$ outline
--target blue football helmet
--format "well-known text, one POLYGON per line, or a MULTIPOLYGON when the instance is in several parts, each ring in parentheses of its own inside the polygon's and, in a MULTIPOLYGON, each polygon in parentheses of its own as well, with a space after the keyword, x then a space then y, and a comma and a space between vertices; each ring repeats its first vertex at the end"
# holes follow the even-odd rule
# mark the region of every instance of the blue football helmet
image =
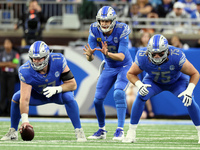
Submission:
POLYGON ((160 65, 161 64, 167 59, 168 55, 168 42, 166 38, 163 35, 157 34, 150 38, 150 40, 148 42, 147 48, 148 56, 151 62, 157 65, 160 65), (160 56, 160 58, 154 58, 155 53, 158 53, 160 56))
POLYGON ((107 32, 108 32, 113 29, 116 23, 116 20, 117 16, 115 11, 112 7, 108 6, 103 6, 98 12, 96 18, 96 20, 98 25, 104 33, 107 32), (110 26, 106 29, 102 28, 100 22, 100 20, 107 20, 109 21, 110 19, 111 23, 110 26))
POLYGON ((31 63, 32 68, 37 71, 41 70, 48 65, 49 59, 49 55, 50 51, 48 46, 45 42, 41 41, 37 41, 35 42, 31 45, 28 53, 29 55, 29 59, 31 63), (35 59, 39 59, 44 58, 44 61, 43 61, 39 63, 33 62, 33 58, 35 59))

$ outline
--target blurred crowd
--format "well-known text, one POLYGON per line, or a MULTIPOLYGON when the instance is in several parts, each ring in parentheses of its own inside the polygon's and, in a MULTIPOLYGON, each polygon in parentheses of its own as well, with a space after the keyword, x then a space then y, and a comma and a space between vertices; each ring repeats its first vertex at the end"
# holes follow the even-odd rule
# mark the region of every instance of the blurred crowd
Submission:
MULTIPOLYGON (((187 50, 191 47, 200 48, 200 38, 196 40, 196 43, 191 46, 191 45, 181 39, 179 33, 184 34, 190 32, 184 28, 188 26, 188 19, 196 19, 197 21, 192 22, 192 26, 197 26, 199 29, 195 30, 195 34, 200 34, 200 23, 199 18, 200 20, 200 0, 106 0, 112 2, 112 6, 116 11, 119 18, 131 18, 132 22, 131 27, 132 25, 133 32, 137 32, 141 34, 137 42, 130 41, 130 45, 129 48, 135 47, 138 48, 146 46, 151 36, 155 33, 171 34, 171 36, 168 40, 171 45, 187 50), (174 26, 174 28, 167 29, 153 28, 133 28, 139 25, 144 25, 142 24, 156 25, 160 25, 164 26, 169 25, 174 26), (137 20, 140 18, 165 18, 167 22, 159 23, 155 21, 147 22, 141 22, 137 20), (179 19, 184 19, 184 21, 180 21, 179 19), (172 19, 168 22, 167 19, 172 19)), ((16 30, 21 26, 24 30, 20 47, 30 45, 37 40, 42 40, 42 32, 45 28, 45 25, 48 19, 43 10, 48 8, 40 6, 40 2, 47 1, 53 1, 58 3, 63 2, 68 0, 24 0, 27 4, 24 12, 19 16, 17 21, 13 29, 16 30)), ((16 70, 20 62, 15 60, 20 58, 21 50, 13 48, 13 44, 12 39, 6 38, 4 42, 5 43, 1 43, 2 47, 0 55, 1 80, 1 84, 7 88, 1 88, 2 92, 0 102, 1 105, 0 110, 0 115, 8 115, 10 106, 10 96, 14 91, 14 86, 7 85, 8 81, 16 82, 16 70), (6 68, 12 68, 10 69, 4 69, 6 68)), ((80 19, 95 19, 98 8, 94 2, 95 1, 83 0, 70 0, 82 4, 78 11, 80 19)), ((0 9, 12 9, 12 2, 19 0, 7 0, 7 6, 0 5, 0 9)), ((66 13, 71 13, 73 7, 70 5, 65 5, 66 13)), ((134 93, 129 93, 130 103, 131 106, 134 98, 132 98, 134 93)), ((56 10, 58 15, 61 11, 56 10)), ((149 110, 152 111, 150 106, 149 110)))
MULTIPOLYGON (((132 25, 133 27, 139 24, 147 24, 147 22, 141 22, 137 21, 137 19, 142 18, 165 18, 167 22, 164 22, 160 23, 155 21, 149 22, 148 23, 148 24, 153 25, 160 25, 164 26, 168 25, 175 26, 175 28, 171 29, 162 29, 158 28, 158 29, 154 28, 150 29, 141 29, 147 31, 150 33, 158 32, 174 34, 175 33, 183 33, 194 32, 195 31, 186 30, 188 26, 189 28, 190 22, 188 22, 188 19, 199 19, 200 17, 200 0, 148 0, 132 0, 129 5, 127 5, 120 17, 128 17, 132 18, 133 22, 132 25)), ((192 26, 200 26, 199 20, 195 22, 192 22, 192 26)), ((197 29, 196 33, 199 33, 200 29, 199 32, 197 29)))

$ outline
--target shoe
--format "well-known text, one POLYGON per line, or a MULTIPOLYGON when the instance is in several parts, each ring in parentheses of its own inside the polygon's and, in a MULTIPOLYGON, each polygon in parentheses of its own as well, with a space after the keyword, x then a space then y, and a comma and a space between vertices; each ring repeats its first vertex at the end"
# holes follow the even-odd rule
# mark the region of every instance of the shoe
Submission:
POLYGON ((115 133, 114 134, 113 140, 115 140, 122 141, 124 138, 124 130, 119 128, 117 128, 115 133))
POLYGON ((121 141, 124 143, 132 143, 136 142, 136 131, 134 130, 129 129, 127 132, 127 133, 126 137, 121 141))
POLYGON ((106 139, 106 135, 107 131, 102 129, 99 129, 98 131, 93 134, 93 135, 88 137, 88 139, 106 139))
POLYGON ((18 140, 18 133, 14 128, 10 128, 7 134, 4 135, 4 136, 0 139, 4 141, 11 140, 18 140))
POLYGON ((200 143, 200 131, 198 131, 198 140, 199 138, 198 143, 199 145, 200 143))
POLYGON ((86 142, 87 140, 85 136, 84 132, 82 128, 78 129, 80 128, 76 128, 75 130, 75 134, 77 139, 77 142, 86 142))

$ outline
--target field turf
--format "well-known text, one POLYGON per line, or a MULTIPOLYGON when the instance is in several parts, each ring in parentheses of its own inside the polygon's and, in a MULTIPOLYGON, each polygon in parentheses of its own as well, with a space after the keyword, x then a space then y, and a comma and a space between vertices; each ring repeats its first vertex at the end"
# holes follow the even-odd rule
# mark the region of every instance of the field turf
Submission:
MULTIPOLYGON (((0 150, 91 150, 116 150, 120 149, 125 150, 130 149, 137 150, 135 149, 146 150, 189 150, 200 149, 200 144, 198 144, 198 139, 197 132, 195 127, 190 120, 141 120, 138 126, 137 131, 136 143, 125 143, 113 141, 112 138, 117 126, 117 119, 107 119, 106 124, 106 130, 108 131, 106 140, 88 140, 87 142, 81 143, 76 142, 73 126, 68 118, 61 118, 57 119, 53 118, 30 118, 30 123, 34 126, 35 136, 32 141, 22 141, 19 133, 19 141, 0 141, 0 150)), ((96 131, 98 130, 98 125, 96 119, 81 119, 82 125, 86 136, 90 136, 96 131)), ((0 137, 7 133, 10 125, 9 118, 0 118, 0 137)), ((124 127, 125 133, 127 132, 129 123, 129 119, 127 119, 124 127)))

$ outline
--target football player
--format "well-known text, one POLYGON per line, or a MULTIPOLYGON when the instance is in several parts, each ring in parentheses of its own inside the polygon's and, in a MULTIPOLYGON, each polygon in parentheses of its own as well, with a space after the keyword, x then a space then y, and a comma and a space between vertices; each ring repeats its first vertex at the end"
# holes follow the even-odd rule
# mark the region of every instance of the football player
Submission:
POLYGON ((122 142, 131 143, 136 141, 136 129, 146 101, 152 97, 164 91, 169 91, 180 98, 186 107, 193 122, 198 132, 199 139, 200 141, 200 110, 198 105, 195 101, 193 95, 193 91, 199 79, 199 73, 193 65, 187 60, 185 55, 183 51, 179 48, 169 45, 167 40, 163 35, 157 34, 150 38, 147 47, 142 48, 137 52, 135 61, 132 65, 130 69, 127 74, 127 78, 134 84, 138 87, 139 91, 133 104, 131 113, 131 117, 128 131, 126 136, 122 142), (148 72, 142 81, 140 81, 137 75, 143 71, 148 72))
POLYGON ((12 98, 11 111, 11 127, 6 135, 1 138, 1 140, 18 140, 18 133, 17 131, 20 118, 22 119, 22 123, 20 129, 27 126, 31 126, 28 119, 29 105, 33 106, 44 105, 42 104, 52 103, 61 104, 65 106, 68 115, 71 120, 75 130, 77 141, 86 141, 85 135, 81 126, 79 114, 79 110, 77 102, 75 101, 73 92, 77 87, 75 79, 67 64, 67 62, 65 58, 62 54, 58 53, 50 53, 49 46, 42 41, 35 41, 31 46, 28 53, 29 57, 29 60, 19 68, 18 73, 20 81, 20 90, 14 94, 12 98))
POLYGON ((105 61, 104 68, 101 73, 98 79, 98 82, 96 86, 96 91, 94 100, 94 104, 99 126, 99 130, 92 135, 87 138, 90 139, 106 139, 105 116, 105 109, 103 103, 106 96, 108 92, 114 84, 114 91, 113 95, 116 106, 118 121, 118 126, 114 135, 113 140, 122 140, 124 137, 124 132, 123 130, 126 113, 127 103, 126 105, 125 89, 129 80, 126 77, 127 72, 131 66, 132 62, 132 58, 128 49, 130 29, 127 24, 116 21, 117 16, 115 11, 112 7, 108 6, 103 6, 98 12, 96 18, 96 22, 91 24, 89 32, 88 43, 83 50, 85 51, 84 53, 88 61, 92 61, 94 58, 94 52, 97 50, 101 52, 105 61), (97 47, 99 44, 100 48, 97 47))

